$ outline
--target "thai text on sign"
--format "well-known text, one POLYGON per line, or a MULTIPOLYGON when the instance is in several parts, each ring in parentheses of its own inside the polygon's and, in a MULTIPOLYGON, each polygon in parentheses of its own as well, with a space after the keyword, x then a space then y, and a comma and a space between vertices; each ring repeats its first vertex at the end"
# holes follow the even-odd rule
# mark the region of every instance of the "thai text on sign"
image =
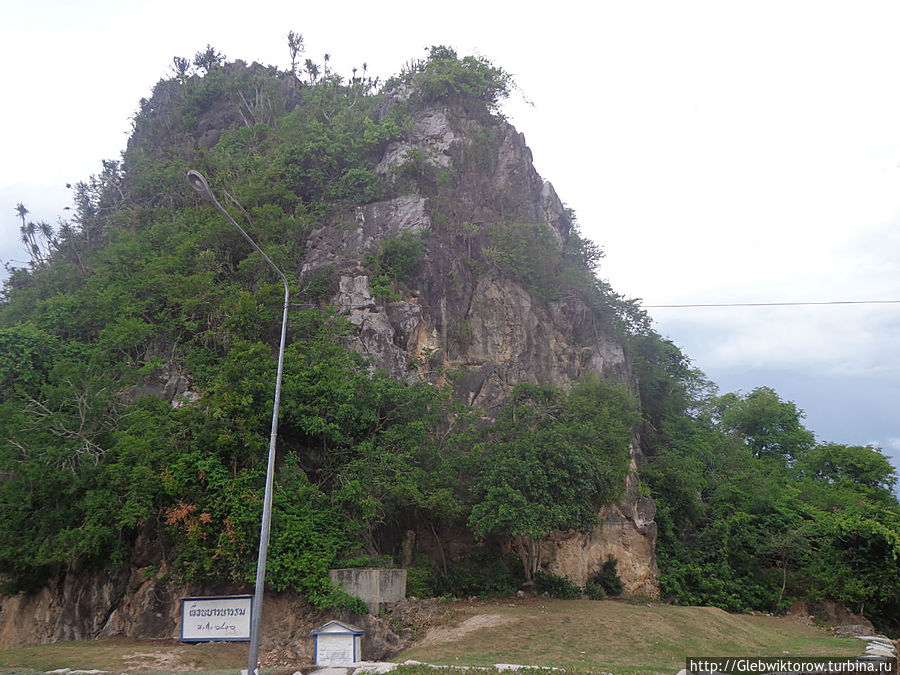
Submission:
POLYGON ((252 602, 252 595, 244 596, 223 596, 182 598, 182 641, 188 642, 197 641, 238 641, 250 639, 250 622, 252 602))

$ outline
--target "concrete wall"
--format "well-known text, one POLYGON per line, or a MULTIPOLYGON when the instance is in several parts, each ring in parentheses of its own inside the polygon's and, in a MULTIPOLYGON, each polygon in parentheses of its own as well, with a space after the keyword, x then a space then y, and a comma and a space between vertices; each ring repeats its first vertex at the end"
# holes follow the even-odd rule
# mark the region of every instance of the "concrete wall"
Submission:
POLYGON ((379 568, 348 568, 330 570, 330 579, 333 584, 350 594, 360 598, 366 603, 371 613, 378 613, 382 605, 402 601, 406 595, 406 585, 407 571, 403 569, 379 568))

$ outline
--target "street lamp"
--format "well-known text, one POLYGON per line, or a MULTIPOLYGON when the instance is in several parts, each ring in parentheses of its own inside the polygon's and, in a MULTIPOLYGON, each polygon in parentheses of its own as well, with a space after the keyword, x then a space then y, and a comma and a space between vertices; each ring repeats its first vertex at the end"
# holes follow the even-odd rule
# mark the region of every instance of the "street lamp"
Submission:
POLYGON ((189 184, 195 191, 213 203, 225 217, 278 275, 282 280, 284 287, 284 302, 276 381, 269 448, 260 537, 254 602, 252 607, 250 628, 251 632, 250 648, 248 662, 248 674, 255 675, 257 671, 266 561, 270 527, 276 442, 287 318, 289 298, 289 291, 287 279, 283 273, 219 203, 202 174, 194 170, 189 170, 186 175, 189 184))

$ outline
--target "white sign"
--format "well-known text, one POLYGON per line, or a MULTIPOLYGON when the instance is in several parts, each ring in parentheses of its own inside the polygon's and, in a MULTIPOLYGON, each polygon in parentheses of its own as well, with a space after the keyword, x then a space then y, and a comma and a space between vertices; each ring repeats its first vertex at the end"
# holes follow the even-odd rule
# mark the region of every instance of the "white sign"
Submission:
POLYGON ((348 664, 356 662, 354 646, 354 636, 350 635, 317 635, 316 655, 315 664, 324 666, 348 664))
POLYGON ((315 638, 314 653, 314 660, 317 665, 344 665, 360 661, 361 647, 361 638, 363 631, 350 625, 333 620, 321 627, 310 632, 315 638))
POLYGON ((227 596, 182 598, 182 642, 208 641, 245 641, 250 639, 250 621, 253 596, 246 596, 227 596))

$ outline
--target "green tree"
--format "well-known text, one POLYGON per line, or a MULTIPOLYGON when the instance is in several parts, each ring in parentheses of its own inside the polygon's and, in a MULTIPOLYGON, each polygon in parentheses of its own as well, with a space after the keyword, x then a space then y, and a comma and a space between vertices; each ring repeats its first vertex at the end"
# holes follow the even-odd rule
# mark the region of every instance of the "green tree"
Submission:
POLYGON ((209 43, 204 51, 196 53, 193 60, 193 65, 207 73, 222 64, 225 60, 225 55, 215 50, 209 43))
POLYGON ((801 455, 798 460, 797 467, 801 475, 807 476, 818 482, 833 484, 849 484, 872 491, 879 491, 890 494, 897 483, 897 476, 894 468, 878 448, 866 446, 850 446, 833 443, 828 443, 817 446, 801 455))
POLYGON ((25 247, 30 259, 31 267, 34 268, 47 262, 55 242, 53 227, 45 221, 40 221, 36 223, 32 221, 26 221, 25 217, 30 211, 20 202, 16 207, 17 216, 21 219, 20 232, 20 238, 25 247))
POLYGON ((308 75, 310 84, 315 84, 320 73, 318 65, 310 59, 306 58, 304 64, 304 68, 308 75))
POLYGON ((521 558, 526 579, 531 580, 540 565, 540 542, 553 532, 563 530, 589 530, 597 521, 597 510, 621 497, 629 464, 629 447, 632 429, 638 420, 635 403, 622 388, 602 380, 588 380, 579 384, 567 395, 556 389, 526 384, 517 385, 511 403, 484 432, 481 442, 476 445, 470 486, 472 507, 469 523, 476 535, 482 538, 493 535, 508 538, 521 558))
POLYGON ((900 518, 897 513, 876 515, 872 509, 863 507, 855 513, 839 511, 822 518, 817 543, 818 550, 811 570, 819 586, 830 596, 860 614, 869 610, 868 615, 881 620, 894 618, 889 615, 900 605, 900 518))
POLYGON ((291 30, 287 35, 287 40, 291 61, 291 72, 296 75, 297 71, 297 62, 299 55, 303 53, 305 49, 303 36, 302 35, 291 30))
POLYGON ((773 389, 766 387, 759 387, 745 396, 729 394, 720 398, 718 404, 721 409, 721 424, 727 430, 740 436, 757 458, 781 458, 790 461, 812 448, 815 443, 814 435, 801 424, 804 414, 794 403, 783 401, 773 389))
POLYGON ((492 113, 497 113, 501 102, 507 98, 514 84, 511 74, 482 57, 468 56, 459 58, 455 50, 446 46, 431 46, 429 50, 428 58, 410 63, 400 78, 413 82, 422 101, 429 102, 440 100, 453 100, 474 103, 492 113))
POLYGON ((772 533, 766 545, 765 551, 781 571, 781 586, 776 606, 780 606, 783 600, 788 581, 788 571, 799 567, 807 561, 812 550, 810 523, 804 523, 800 525, 772 533))
POLYGON ((176 80, 183 83, 187 79, 187 75, 190 68, 191 62, 186 58, 178 56, 173 56, 173 72, 174 70, 176 80))

